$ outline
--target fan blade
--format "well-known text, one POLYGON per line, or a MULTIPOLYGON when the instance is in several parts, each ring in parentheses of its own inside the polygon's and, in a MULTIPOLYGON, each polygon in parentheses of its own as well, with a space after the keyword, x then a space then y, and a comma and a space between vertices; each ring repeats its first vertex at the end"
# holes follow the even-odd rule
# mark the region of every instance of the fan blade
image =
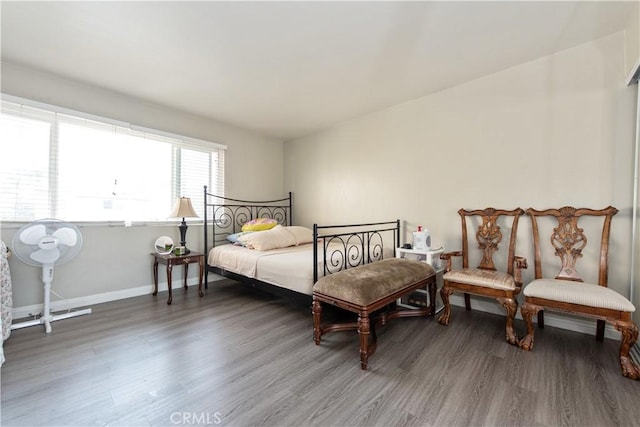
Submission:
POLYGON ((75 230, 68 227, 64 227, 57 230, 53 233, 53 236, 58 239, 59 243, 69 246, 75 246, 77 242, 77 236, 75 230))
POLYGON ((60 251, 56 248, 51 249, 40 249, 34 252, 29 257, 42 264, 52 264, 57 261, 60 256, 60 251))
POLYGON ((36 245, 42 237, 46 236, 46 227, 41 224, 36 224, 23 230, 20 234, 20 240, 24 243, 28 245, 36 245))

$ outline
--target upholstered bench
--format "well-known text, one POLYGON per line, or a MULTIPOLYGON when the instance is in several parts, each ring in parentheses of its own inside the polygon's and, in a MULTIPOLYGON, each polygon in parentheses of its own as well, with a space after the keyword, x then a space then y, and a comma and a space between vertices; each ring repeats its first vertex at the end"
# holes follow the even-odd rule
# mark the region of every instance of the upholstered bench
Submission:
POLYGON ((357 329, 360 339, 360 352, 361 368, 366 371, 369 357, 374 353, 377 341, 375 331, 376 325, 384 325, 394 317, 427 316, 435 314, 436 276, 435 270, 428 264, 414 260, 393 258, 348 269, 320 278, 313 287, 313 303, 312 307, 314 327, 314 341, 318 346, 322 335, 332 331, 337 331, 357 329), (420 309, 395 309, 378 313, 372 318, 373 313, 394 303, 397 299, 410 292, 428 286, 431 306, 420 309), (327 303, 358 314, 358 322, 321 325, 322 303, 327 303))

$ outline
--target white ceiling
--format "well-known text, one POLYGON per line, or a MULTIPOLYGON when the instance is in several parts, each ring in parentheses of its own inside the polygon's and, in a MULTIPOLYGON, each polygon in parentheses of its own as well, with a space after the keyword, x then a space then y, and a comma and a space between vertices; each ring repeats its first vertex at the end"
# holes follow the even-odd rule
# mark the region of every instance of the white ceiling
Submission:
POLYGON ((287 140, 310 134, 344 120, 416 98, 622 30, 631 13, 637 14, 638 1, 624 2, 480 2, 54 2, 1 2, 2 60, 42 70, 287 140))

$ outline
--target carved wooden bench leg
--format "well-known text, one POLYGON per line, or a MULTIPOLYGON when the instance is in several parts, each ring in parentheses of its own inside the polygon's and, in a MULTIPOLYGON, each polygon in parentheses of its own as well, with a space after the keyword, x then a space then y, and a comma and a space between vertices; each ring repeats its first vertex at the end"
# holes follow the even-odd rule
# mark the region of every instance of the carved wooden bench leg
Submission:
POLYGON ((508 343, 514 345, 518 345, 518 340, 513 327, 513 321, 515 317, 517 310, 518 306, 517 301, 513 298, 496 298, 505 309, 507 313, 506 324, 506 339, 508 343))
POLYGON ((316 345, 319 345, 320 343, 322 333, 321 328, 321 322, 322 306, 320 302, 315 299, 312 304, 313 323, 314 327, 313 329, 314 335, 314 341, 316 345))
POLYGON ((614 326, 621 334, 621 342, 619 354, 622 373, 623 376, 634 380, 640 380, 640 370, 633 360, 629 357, 629 352, 631 348, 637 340, 638 336, 638 327, 632 322, 616 322, 614 326))
POLYGON ((360 313, 358 319, 358 332, 360 339, 360 350, 361 370, 367 370, 368 359, 369 353, 369 343, 370 323, 369 319, 368 314, 360 313))
POLYGON ((453 292, 453 290, 443 287, 440 292, 444 307, 442 313, 438 319, 438 322, 446 327, 448 324, 450 319, 451 311, 449 297, 453 292))
POLYGON ((531 305, 525 302, 521 308, 521 313, 525 322, 527 330, 527 334, 524 338, 519 341, 518 346, 522 349, 529 351, 533 349, 534 341, 534 335, 533 316, 538 313, 542 313, 541 308, 537 306, 531 305))

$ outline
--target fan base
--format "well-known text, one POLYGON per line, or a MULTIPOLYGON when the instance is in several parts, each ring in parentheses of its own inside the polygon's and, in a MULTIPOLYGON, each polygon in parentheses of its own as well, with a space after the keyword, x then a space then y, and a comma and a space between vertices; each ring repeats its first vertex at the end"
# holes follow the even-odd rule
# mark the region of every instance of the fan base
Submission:
POLYGON ((85 309, 61 314, 45 316, 40 317, 40 318, 24 322, 14 323, 10 326, 12 330, 39 325, 45 325, 45 333, 51 333, 51 322, 65 319, 82 315, 91 314, 92 309, 88 308, 90 309, 85 309))

